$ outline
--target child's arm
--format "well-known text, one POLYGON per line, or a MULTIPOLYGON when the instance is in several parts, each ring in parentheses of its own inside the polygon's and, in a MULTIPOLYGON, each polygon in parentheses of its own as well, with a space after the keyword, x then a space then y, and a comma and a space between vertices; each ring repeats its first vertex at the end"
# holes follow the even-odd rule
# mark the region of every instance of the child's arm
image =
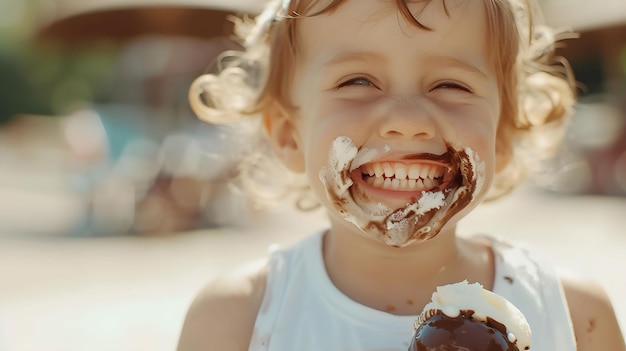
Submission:
POLYGON ((178 351, 218 350, 223 351, 247 351, 249 346, 257 313, 263 297, 265 286, 266 268, 265 264, 257 264, 227 275, 220 276, 203 289, 191 305, 185 319, 178 345, 178 351))
POLYGON ((592 281, 576 277, 567 276, 562 280, 572 319, 576 338, 578 351, 596 351, 601 350, 626 351, 623 337, 611 303, 606 293, 602 287, 592 281))

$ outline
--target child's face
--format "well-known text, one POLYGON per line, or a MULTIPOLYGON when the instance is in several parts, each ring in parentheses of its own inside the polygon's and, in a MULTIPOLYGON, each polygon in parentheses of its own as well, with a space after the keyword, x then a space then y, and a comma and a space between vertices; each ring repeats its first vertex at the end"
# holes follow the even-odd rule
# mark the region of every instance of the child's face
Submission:
MULTIPOLYGON (((434 1, 424 8, 418 20, 433 31, 420 29, 407 22, 392 2, 377 0, 349 0, 334 11, 322 15, 298 19, 298 53, 291 97, 298 114, 292 118, 294 129, 285 128, 280 138, 284 141, 290 138, 298 156, 295 168, 304 169, 315 193, 329 210, 333 221, 348 221, 360 228, 365 235, 390 245, 400 246, 433 237, 442 230, 453 229, 456 222, 483 198, 492 181, 495 163, 495 140, 500 107, 496 75, 489 63, 485 12, 482 1, 447 0, 448 15, 440 1, 434 1)), ((419 11, 424 5, 416 2, 411 10, 419 11)))

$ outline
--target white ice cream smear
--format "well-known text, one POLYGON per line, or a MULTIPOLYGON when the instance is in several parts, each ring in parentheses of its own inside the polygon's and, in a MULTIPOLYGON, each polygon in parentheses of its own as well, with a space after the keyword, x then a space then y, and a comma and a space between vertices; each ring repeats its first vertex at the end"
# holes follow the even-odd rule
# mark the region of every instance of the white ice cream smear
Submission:
POLYGON ((352 162, 356 157, 358 153, 358 150, 349 137, 338 137, 333 143, 329 154, 328 167, 320 172, 320 176, 322 181, 326 180, 325 184, 331 184, 334 186, 332 190, 338 195, 343 195, 353 183, 352 179, 342 174, 343 170, 349 169, 352 162))
POLYGON ((352 162, 349 172, 351 172, 365 164, 389 152, 390 150, 389 146, 385 145, 383 150, 372 149, 364 148, 359 150, 357 154, 352 162))
MULTIPOLYGON (((390 245, 400 246, 410 240, 413 233, 411 230, 413 226, 417 225, 417 222, 422 215, 434 209, 438 209, 446 205, 445 197, 442 192, 422 192, 420 199, 415 203, 410 203, 404 208, 389 215, 386 220, 386 227, 391 236, 388 241, 390 245)), ((425 225, 418 230, 418 234, 426 234, 432 230, 431 226, 425 225)))
POLYGON ((470 148, 468 147, 464 149, 467 155, 468 155, 470 160, 471 166, 474 172, 474 179, 476 180, 476 184, 475 189, 472 195, 473 200, 476 195, 482 188, 484 183, 485 171, 485 164, 480 159, 477 153, 476 153, 470 148))

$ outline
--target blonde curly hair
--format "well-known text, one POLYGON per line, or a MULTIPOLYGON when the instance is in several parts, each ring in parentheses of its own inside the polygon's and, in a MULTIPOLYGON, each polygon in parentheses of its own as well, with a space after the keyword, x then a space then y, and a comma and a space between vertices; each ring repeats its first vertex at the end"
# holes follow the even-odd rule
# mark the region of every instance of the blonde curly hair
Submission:
MULTIPOLYGON (((488 34, 493 46, 490 56, 500 87, 501 102, 500 121, 497 132, 496 147, 499 163, 489 199, 493 199, 507 193, 520 183, 527 170, 534 171, 541 162, 557 152, 563 138, 567 121, 575 101, 575 84, 571 70, 566 60, 554 54, 558 42, 577 36, 566 30, 555 30, 543 25, 537 5, 531 0, 483 0, 488 18, 488 34)), ((191 85, 190 102, 195 113, 202 119, 212 123, 258 123, 258 134, 264 133, 259 117, 265 111, 277 108, 288 113, 296 110, 289 99, 294 64, 298 55, 297 19, 301 17, 322 15, 341 5, 347 0, 271 0, 257 18, 235 18, 235 33, 245 49, 239 52, 229 51, 218 57, 216 71, 201 76, 191 85)), ((267 144, 258 135, 248 137, 255 143, 241 163, 240 184, 257 199, 281 198, 295 190, 300 194, 306 194, 307 187, 300 177, 294 176, 279 184, 275 180, 284 178, 288 173, 272 155, 267 144)), ((416 26, 428 30, 409 9, 406 0, 392 0, 396 5, 399 13, 416 26)), ((299 207, 312 207, 314 203, 300 195, 299 207)), ((426 5, 434 0, 421 0, 426 5)), ((441 0, 446 8, 446 0, 441 0)))

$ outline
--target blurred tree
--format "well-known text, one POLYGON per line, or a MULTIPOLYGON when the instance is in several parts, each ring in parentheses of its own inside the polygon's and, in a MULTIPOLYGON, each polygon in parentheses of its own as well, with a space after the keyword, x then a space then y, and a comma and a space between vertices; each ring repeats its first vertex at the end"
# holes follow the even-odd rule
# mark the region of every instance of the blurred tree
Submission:
POLYGON ((79 104, 89 103, 98 101, 105 93, 105 82, 112 68, 114 59, 113 52, 106 47, 86 47, 78 51, 63 51, 53 47, 34 47, 26 46, 20 49, 0 50, 0 123, 5 122, 17 114, 63 115, 79 104))
POLYGON ((30 81, 28 72, 19 54, 12 52, 0 51, 0 125, 11 119, 16 115, 21 113, 38 114, 50 114, 51 110, 46 105, 42 96, 38 91, 37 87, 30 81))
POLYGON ((29 0, 0 0, 0 126, 19 114, 62 115, 69 112, 75 105, 94 102, 105 95, 105 84, 114 62, 114 48, 101 41, 90 45, 85 45, 77 49, 69 50, 58 45, 37 42, 32 39, 36 34, 36 3, 29 0))

